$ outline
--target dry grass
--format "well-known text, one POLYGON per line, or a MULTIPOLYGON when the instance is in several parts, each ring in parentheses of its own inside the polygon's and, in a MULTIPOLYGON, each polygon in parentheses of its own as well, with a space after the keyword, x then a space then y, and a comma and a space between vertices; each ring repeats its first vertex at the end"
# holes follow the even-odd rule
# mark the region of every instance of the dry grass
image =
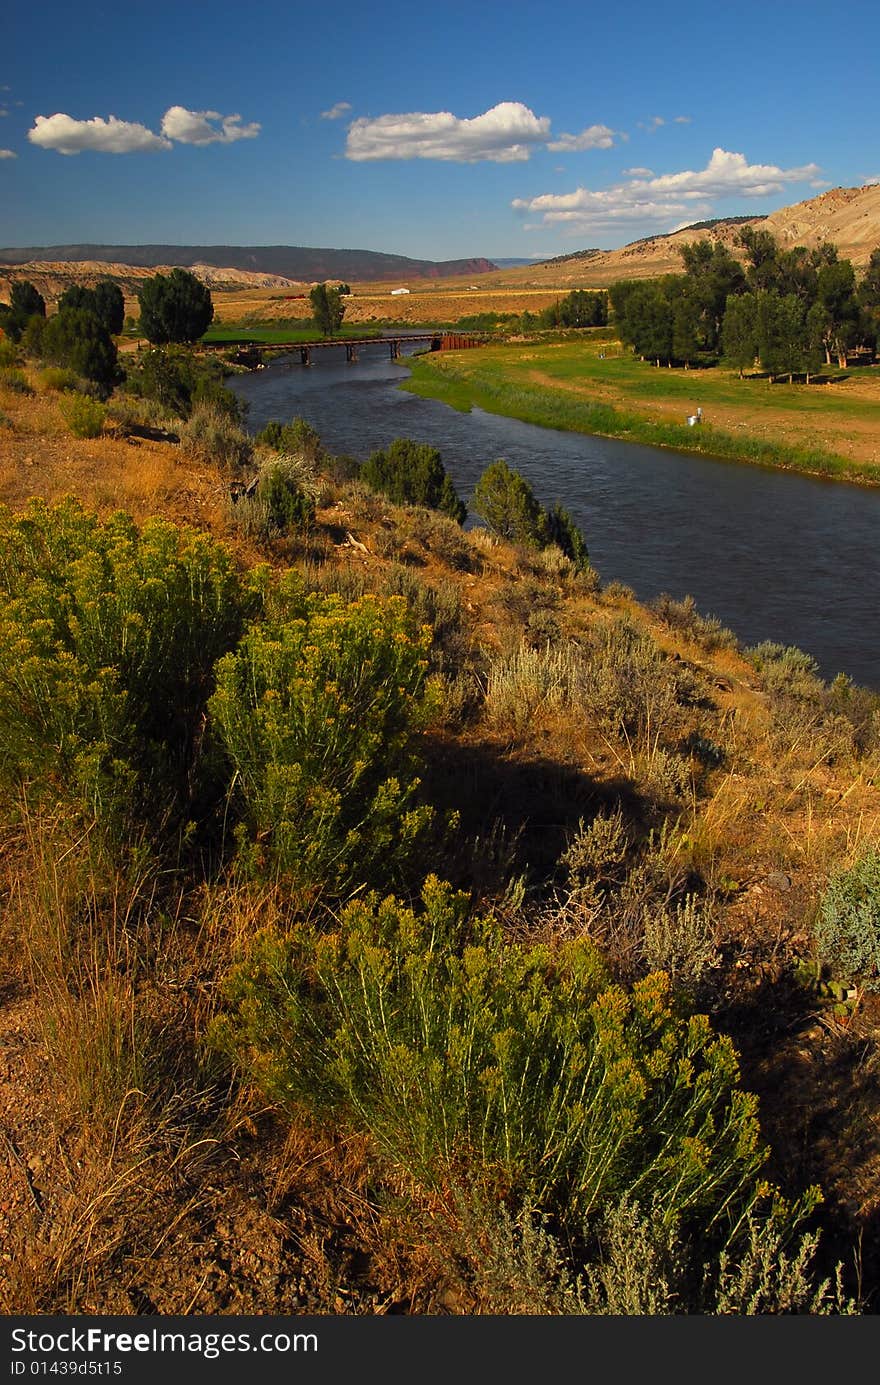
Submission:
MULTIPOLYGON (((6 819, 0 853, 6 908, 2 941, 10 956, 27 959, 0 1005, 0 1036, 13 1056, 0 1075, 0 1097, 10 1109, 7 1159, 0 1171, 0 1226, 11 1207, 0 1312, 294 1312, 477 1311, 493 1298, 456 1275, 449 1208, 413 1208, 410 1189, 389 1184, 380 1208, 367 1146, 297 1124, 282 1131, 245 1094, 233 1103, 217 1072, 202 1070, 199 1042, 217 1003, 219 978, 231 957, 263 926, 291 926, 277 892, 222 882, 190 894, 150 872, 106 876, 84 843, 62 842, 64 828, 6 819)), ((880 835, 880 760, 835 754, 810 726, 785 738, 753 668, 734 649, 710 649, 641 609, 629 594, 595 591, 551 555, 528 559, 479 530, 461 535, 419 512, 402 512, 354 486, 319 513, 311 551, 295 555, 316 583, 355 594, 405 580, 394 559, 415 553, 420 584, 459 596, 460 661, 442 672, 447 704, 432 733, 460 804, 482 818, 472 852, 490 851, 492 824, 511 850, 484 889, 505 919, 504 887, 522 873, 530 887, 508 911, 512 926, 522 926, 541 876, 533 846, 546 826, 557 857, 580 819, 620 811, 629 833, 617 937, 622 969, 643 967, 646 949, 686 973, 696 947, 711 984, 729 985, 755 1031, 776 1002, 767 982, 811 949, 810 917, 829 871, 880 835), (513 609, 527 581, 551 587, 560 643, 529 649, 510 625, 506 645, 497 612, 513 609), (611 714, 627 686, 615 673, 622 617, 638 626, 644 677, 632 727, 611 714), (722 747, 723 763, 704 767, 681 746, 692 732, 722 747), (700 696, 670 699, 669 673, 700 696), (706 901, 697 913, 678 912, 689 892, 706 901), (577 779, 577 794, 566 798, 565 775, 577 779), (474 697, 476 667, 486 697, 474 697), (790 889, 767 883, 784 872, 790 889)), ((0 501, 17 508, 33 493, 52 500, 70 492, 102 512, 122 507, 141 519, 156 512, 203 525, 232 542, 244 558, 288 562, 291 552, 249 544, 227 526, 226 478, 167 444, 69 438, 53 395, 5 393, 0 403, 15 427, 0 431, 0 501)), ((807 1175, 821 1174, 839 1199, 878 1200, 880 1165, 870 1140, 855 1141, 847 1125, 845 1161, 829 1139, 812 1151, 807 1175)), ((839 1051, 826 1053, 818 1039, 798 1121, 811 1099, 844 1125, 839 1051)), ((780 1086, 779 1141, 785 1141, 785 1079, 803 1060, 771 1038, 745 1057, 747 1075, 780 1086)), ((581 932, 599 918, 586 897, 554 926, 581 932)), ((876 1123, 876 1104, 859 1088, 864 1120, 876 1123)), ((868 1027, 860 1040, 873 1055, 877 1044, 868 1027)))

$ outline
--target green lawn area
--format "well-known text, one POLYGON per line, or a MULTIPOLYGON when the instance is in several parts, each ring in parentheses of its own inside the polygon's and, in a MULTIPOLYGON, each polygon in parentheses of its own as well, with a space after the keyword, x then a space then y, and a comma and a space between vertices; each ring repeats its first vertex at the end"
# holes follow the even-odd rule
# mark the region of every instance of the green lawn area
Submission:
MULTIPOLYGON (((321 340, 321 334, 313 324, 292 326, 264 327, 243 327, 228 323, 209 328, 201 339, 204 344, 233 346, 244 345, 273 345, 321 340)), ((382 329, 372 326, 344 326, 337 335, 341 339, 369 339, 382 335, 382 329)))
POLYGON ((605 342, 588 339, 574 342, 534 342, 428 355, 412 360, 410 375, 400 388, 445 402, 463 412, 475 406, 542 426, 622 438, 626 440, 870 484, 880 484, 880 467, 827 450, 772 437, 773 423, 779 429, 778 419, 766 418, 767 438, 749 432, 749 424, 760 425, 770 410, 815 415, 814 434, 823 427, 840 430, 847 420, 865 420, 880 431, 880 402, 854 397, 847 390, 846 371, 828 370, 832 385, 772 384, 762 377, 739 379, 736 373, 722 368, 660 370, 605 342), (738 421, 736 433, 712 425, 712 411, 723 407, 741 409, 745 427, 738 421), (681 421, 658 418, 651 408, 659 403, 681 408, 681 421), (699 429, 686 426, 686 418, 700 404, 706 421, 699 429))
POLYGON ((605 359, 601 359, 602 346, 589 341, 542 347, 507 348, 504 359, 497 358, 486 366, 497 364, 508 379, 525 381, 536 368, 566 384, 595 384, 603 388, 612 387, 622 398, 637 405, 638 401, 700 403, 705 411, 707 403, 758 410, 777 409, 854 417, 876 421, 880 430, 880 403, 854 399, 842 387, 855 373, 832 367, 823 368, 819 383, 789 385, 784 379, 771 384, 766 377, 755 375, 740 380, 736 372, 720 368, 682 370, 654 366, 627 353, 614 354, 607 347, 605 359))

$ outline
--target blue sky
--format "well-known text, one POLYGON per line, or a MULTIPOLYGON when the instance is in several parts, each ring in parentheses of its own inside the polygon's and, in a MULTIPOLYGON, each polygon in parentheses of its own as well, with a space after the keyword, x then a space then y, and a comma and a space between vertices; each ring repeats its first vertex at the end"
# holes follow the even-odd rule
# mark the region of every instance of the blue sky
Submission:
POLYGON ((373 249, 435 259, 475 255, 544 257, 590 246, 612 247, 704 217, 765 212, 815 195, 826 187, 880 181, 880 141, 877 137, 880 4, 854 0, 839 9, 809 0, 741 0, 736 5, 631 3, 447 3, 431 6, 400 2, 164 3, 43 2, 9 7, 0 62, 0 245, 40 245, 88 241, 113 243, 292 244, 373 249))

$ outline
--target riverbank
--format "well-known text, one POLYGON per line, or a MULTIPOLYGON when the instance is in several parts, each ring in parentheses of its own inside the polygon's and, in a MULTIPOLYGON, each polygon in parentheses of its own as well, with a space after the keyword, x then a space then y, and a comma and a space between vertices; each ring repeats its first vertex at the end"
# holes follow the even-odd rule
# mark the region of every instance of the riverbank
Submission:
POLYGON ((574 342, 527 342, 458 353, 434 353, 410 361, 411 374, 401 388, 422 397, 436 399, 466 413, 473 407, 548 428, 599 435, 866 485, 880 485, 880 376, 875 369, 855 380, 852 372, 830 371, 823 385, 772 384, 756 377, 739 380, 735 373, 719 369, 683 370, 657 369, 606 342, 587 340, 574 342), (703 423, 692 428, 685 420, 702 407, 703 423))

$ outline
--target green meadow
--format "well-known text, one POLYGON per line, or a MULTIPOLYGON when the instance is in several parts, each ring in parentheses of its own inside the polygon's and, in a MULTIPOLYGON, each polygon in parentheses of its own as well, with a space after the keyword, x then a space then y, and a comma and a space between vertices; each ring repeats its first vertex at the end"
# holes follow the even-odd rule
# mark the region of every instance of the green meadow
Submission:
POLYGON ((416 358, 403 388, 422 396, 439 399, 464 412, 474 406, 542 426, 595 434, 871 484, 880 479, 878 466, 830 451, 757 435, 777 425, 779 411, 789 412, 802 429, 804 414, 815 417, 814 435, 825 429, 842 432, 849 421, 875 424, 880 436, 880 402, 854 397, 847 389, 847 372, 831 368, 822 373, 823 384, 770 383, 766 377, 737 375, 721 368, 660 369, 601 339, 485 347, 464 353, 437 353, 416 358), (713 411, 741 410, 748 421, 732 432, 712 424, 713 411), (657 405, 680 409, 681 423, 649 414, 657 405), (702 427, 688 427, 686 419, 699 405, 705 412, 702 427))

